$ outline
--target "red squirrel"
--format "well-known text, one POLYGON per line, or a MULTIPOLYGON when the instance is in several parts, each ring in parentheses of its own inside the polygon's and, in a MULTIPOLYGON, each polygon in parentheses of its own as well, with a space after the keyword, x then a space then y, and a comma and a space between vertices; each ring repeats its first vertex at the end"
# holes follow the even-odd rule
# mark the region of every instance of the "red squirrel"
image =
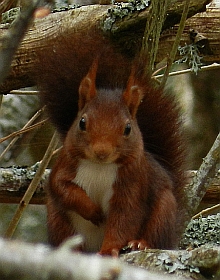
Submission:
POLYGON ((96 88, 96 79, 98 64, 97 59, 81 82, 79 88, 78 114, 68 131, 64 140, 63 147, 50 176, 48 188, 48 222, 49 240, 51 244, 57 246, 67 238, 75 234, 81 234, 84 238, 83 251, 117 255, 124 246, 129 245, 134 249, 141 248, 173 248, 176 244, 177 239, 176 232, 179 216, 178 203, 179 203, 183 177, 178 169, 178 157, 173 162, 168 162, 176 152, 178 156, 177 145, 178 139, 176 114, 171 99, 163 95, 161 91, 151 88, 149 78, 147 80, 138 65, 134 65, 125 89, 121 88, 96 88), (167 131, 158 131, 159 127, 170 132, 164 152, 164 147, 157 147, 158 141, 148 151, 145 147, 144 142, 152 146, 152 138, 158 138, 152 132, 155 126, 157 135, 167 134, 167 131), (142 134, 137 121, 137 116, 141 127, 148 124, 142 134), (161 155, 150 152, 157 148, 161 151, 161 155), (176 144, 172 147, 172 137, 176 137, 176 144), (168 109, 172 111, 167 114, 160 112, 168 109), (166 153, 170 156, 163 158, 166 153))
POLYGON ((154 248, 169 249, 175 247, 184 224, 184 197, 183 188, 184 184, 182 136, 179 121, 179 112, 172 97, 163 93, 162 89, 153 87, 150 77, 146 75, 144 69, 148 58, 131 59, 116 49, 97 31, 84 34, 78 32, 74 33, 74 39, 64 34, 48 45, 52 46, 38 54, 39 62, 35 70, 42 101, 47 107, 51 120, 60 133, 63 143, 63 147, 52 170, 48 185, 48 237, 51 245, 57 246, 67 238, 75 234, 80 234, 85 238, 81 250, 87 252, 98 252, 104 255, 118 255, 121 249, 128 245, 133 249, 154 248))

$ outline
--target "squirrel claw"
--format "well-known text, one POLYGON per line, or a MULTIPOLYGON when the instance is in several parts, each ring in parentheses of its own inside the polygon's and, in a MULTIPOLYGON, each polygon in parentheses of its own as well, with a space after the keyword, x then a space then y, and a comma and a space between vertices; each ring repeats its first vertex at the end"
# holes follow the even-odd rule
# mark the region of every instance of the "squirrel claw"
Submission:
POLYGON ((131 249, 131 251, 140 250, 144 250, 150 248, 146 241, 143 239, 139 239, 141 240, 133 240, 129 242, 128 243, 128 247, 132 248, 131 249))

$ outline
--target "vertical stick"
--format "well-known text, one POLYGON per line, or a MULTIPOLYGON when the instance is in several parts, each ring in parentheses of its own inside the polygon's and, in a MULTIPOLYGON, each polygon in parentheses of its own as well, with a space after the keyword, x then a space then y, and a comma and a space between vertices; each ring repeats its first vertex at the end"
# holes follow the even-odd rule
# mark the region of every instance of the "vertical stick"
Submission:
POLYGON ((187 196, 188 206, 187 208, 189 212, 189 218, 191 218, 194 214, 202 199, 207 189, 210 185, 219 169, 220 163, 220 133, 219 133, 212 147, 206 157, 204 158, 202 163, 196 174, 193 178, 191 182, 187 187, 187 196))
POLYGON ((184 9, 182 15, 177 33, 172 49, 170 53, 167 61, 167 65, 163 78, 161 85, 162 89, 164 87, 166 82, 169 75, 170 70, 174 60, 176 56, 177 50, 179 45, 183 30, 184 30, 185 24, 187 18, 190 2, 190 0, 186 0, 185 2, 184 9))
POLYGON ((7 238, 11 238, 16 228, 23 213, 30 201, 40 181, 42 175, 47 166, 50 161, 53 154, 53 152, 56 147, 58 143, 58 139, 56 131, 53 136, 45 154, 33 179, 28 188, 22 199, 12 220, 5 234, 6 239, 7 238))
POLYGON ((156 0, 152 1, 151 0, 150 16, 146 24, 146 25, 142 42, 141 55, 142 56, 146 57, 146 55, 149 59, 149 62, 147 66, 146 72, 151 73, 154 68, 154 65, 157 52, 161 32, 166 16, 167 7, 170 1, 171 0, 165 0, 161 1, 156 0))

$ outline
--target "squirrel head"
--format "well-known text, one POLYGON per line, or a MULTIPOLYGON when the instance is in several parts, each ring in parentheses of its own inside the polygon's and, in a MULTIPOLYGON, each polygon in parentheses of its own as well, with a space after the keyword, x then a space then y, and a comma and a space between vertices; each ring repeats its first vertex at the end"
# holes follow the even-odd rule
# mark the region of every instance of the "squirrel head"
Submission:
MULTIPOLYGON (((132 118, 134 119, 139 105, 140 104, 144 94, 143 95, 143 90, 138 86, 138 82, 136 82, 134 72, 135 74, 135 70, 133 66, 130 76, 128 80, 126 89, 124 91, 121 96, 124 103, 127 107, 128 108, 132 118)), ((88 73, 83 79, 81 82, 79 89, 79 110, 82 110, 85 105, 97 95, 96 82, 96 77, 98 66, 98 59, 96 59, 93 63, 88 73)))
POLYGON ((81 157, 99 163, 121 163, 130 160, 139 154, 143 149, 143 143, 141 133, 138 127, 136 119, 136 112, 143 96, 143 91, 135 82, 135 78, 132 72, 128 80, 126 89, 124 90, 120 88, 108 89, 104 88, 96 89, 96 75, 98 67, 98 60, 95 60, 88 73, 81 82, 79 89, 79 100, 78 104, 79 108, 79 113, 74 123, 67 136, 71 135, 70 139, 75 139, 74 143, 70 143, 73 147, 73 152, 78 152, 81 157))

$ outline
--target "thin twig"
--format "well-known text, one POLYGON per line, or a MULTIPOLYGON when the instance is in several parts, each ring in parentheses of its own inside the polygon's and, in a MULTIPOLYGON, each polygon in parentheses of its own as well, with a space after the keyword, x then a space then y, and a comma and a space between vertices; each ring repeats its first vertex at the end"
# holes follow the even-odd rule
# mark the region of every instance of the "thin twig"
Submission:
POLYGON ((59 153, 61 150, 63 146, 60 147, 53 152, 53 156, 59 153))
POLYGON ((57 132, 55 132, 53 136, 41 163, 40 164, 38 169, 33 179, 23 197, 11 222, 5 234, 6 239, 7 238, 11 238, 16 228, 23 213, 30 201, 33 195, 36 190, 37 186, 39 183, 43 174, 51 159, 53 152, 56 147, 58 143, 58 141, 57 132))
MULTIPOLYGON (((216 63, 213 63, 213 64, 205 66, 202 66, 199 71, 200 72, 202 72, 212 70, 218 69, 220 68, 220 64, 216 63)), ((173 71, 175 72, 170 72, 168 76, 173 76, 185 74, 190 73, 192 73, 192 70, 190 69, 183 69, 185 70, 173 71)), ((156 75, 158 72, 159 71, 155 71, 152 76, 153 79, 158 79, 163 78, 164 74, 156 75)), ((163 69, 158 69, 161 70, 163 69)))
MULTIPOLYGON (((30 127, 31 124, 41 115, 45 108, 45 105, 42 109, 38 110, 34 116, 26 123, 22 129, 26 129, 26 128, 30 127)), ((16 142, 19 139, 20 135, 20 134, 16 136, 15 137, 9 144, 5 149, 0 156, 0 160, 1 160, 3 156, 7 153, 7 151, 11 149, 12 147, 16 142)), ((0 140, 1 142, 1 138, 0 140)), ((39 126, 39 123, 38 124, 39 126)))
POLYGON ((17 90, 12 90, 11 89, 10 94, 19 95, 36 95, 40 92, 37 90, 23 90, 19 89, 17 90))
POLYGON ((149 72, 151 73, 154 68, 154 65, 157 52, 161 32, 165 17, 166 17, 166 13, 169 1, 170 0, 157 1, 159 0, 152 0, 151 3, 149 13, 150 15, 146 23, 144 34, 142 41, 142 45, 140 53, 140 56, 146 57, 146 55, 149 59, 148 64, 146 70, 147 74, 149 72))
POLYGON ((187 187, 188 205, 187 210, 188 208, 188 214, 189 218, 193 216, 203 197, 206 191, 213 181, 215 176, 219 169, 220 157, 220 133, 219 133, 212 147, 206 157, 204 158, 202 163, 199 169, 196 173, 191 182, 187 187))
POLYGON ((158 73, 167 67, 166 65, 161 67, 160 68, 155 70, 152 74, 152 78, 157 78, 159 76, 163 77, 163 73, 162 75, 157 75, 157 73, 158 73))
POLYGON ((48 120, 48 118, 44 120, 37 123, 26 128, 24 128, 18 131, 16 131, 12 133, 7 136, 0 139, 0 143, 1 143, 13 137, 15 137, 22 134, 34 129, 37 127, 39 127, 45 124, 48 120))
POLYGON ((219 209, 220 209, 220 204, 218 204, 216 205, 203 210, 197 214, 192 217, 192 219, 195 219, 200 218, 198 217, 205 215, 203 214, 208 214, 213 211, 219 209))
MULTIPOLYGON (((63 146, 60 147, 53 151, 52 156, 52 157, 59 153, 61 150, 63 146)), ((43 162, 41 161, 43 160, 39 161, 39 163, 43 162)))
POLYGON ((167 67, 164 74, 161 84, 162 89, 164 87, 166 82, 172 65, 174 60, 175 59, 179 44, 180 44, 181 36, 183 32, 189 9, 190 1, 191 0, 185 0, 185 3, 182 15, 177 33, 172 49, 167 60, 167 67))
POLYGON ((4 78, 7 76, 10 69, 11 62, 19 44, 23 37, 28 27, 31 20, 33 14, 40 1, 41 0, 33 0, 28 3, 29 4, 23 5, 25 6, 18 18, 13 22, 10 28, 6 33, 1 39, 0 44, 1 42, 0 49, 0 83, 3 82, 4 78))

